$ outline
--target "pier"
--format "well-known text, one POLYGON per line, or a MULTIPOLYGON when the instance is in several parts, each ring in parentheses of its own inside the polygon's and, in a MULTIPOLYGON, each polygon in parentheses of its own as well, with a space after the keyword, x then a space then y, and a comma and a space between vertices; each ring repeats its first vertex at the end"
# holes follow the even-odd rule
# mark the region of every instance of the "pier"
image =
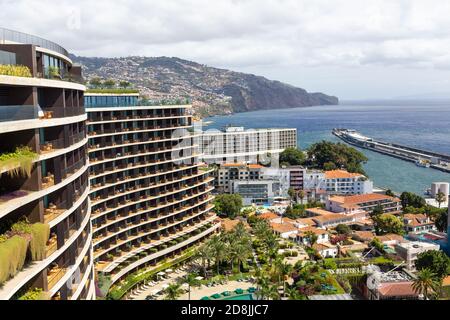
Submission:
POLYGON ((363 135, 353 129, 335 128, 331 133, 349 144, 393 157, 407 161, 416 163, 418 166, 430 168, 450 173, 450 155, 438 153, 402 145, 380 141, 363 135))

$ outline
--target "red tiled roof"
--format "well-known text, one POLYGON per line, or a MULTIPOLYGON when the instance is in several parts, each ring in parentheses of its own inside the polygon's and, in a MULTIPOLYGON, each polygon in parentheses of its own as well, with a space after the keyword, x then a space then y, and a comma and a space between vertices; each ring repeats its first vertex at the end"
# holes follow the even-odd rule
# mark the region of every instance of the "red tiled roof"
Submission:
POLYGON ((395 282, 391 283, 382 283, 379 288, 378 290, 381 296, 388 297, 393 297, 397 296, 401 297, 408 296, 418 296, 418 294, 414 292, 414 290, 412 287, 412 282, 395 282))
POLYGON ((331 196, 329 200, 334 201, 344 204, 349 205, 354 205, 362 203, 377 201, 385 200, 396 201, 396 202, 401 201, 397 198, 396 198, 385 195, 373 193, 371 194, 352 195, 350 196, 331 196))
POLYGON ((280 217, 276 214, 271 212, 266 212, 258 216, 261 219, 267 220, 271 220, 279 218, 280 217))
POLYGON ((299 234, 304 235, 308 232, 312 232, 316 234, 317 235, 327 234, 328 232, 326 230, 320 229, 313 227, 307 227, 299 229, 299 234))
POLYGON ((344 170, 332 170, 330 171, 326 171, 325 174, 326 179, 331 179, 348 178, 352 178, 361 177, 364 175, 357 173, 349 173, 348 171, 344 170))
POLYGON ((284 233, 296 231, 299 229, 290 223, 272 223, 270 224, 273 230, 280 233, 284 233))
POLYGON ((405 214, 404 217, 404 219, 409 220, 407 224, 407 225, 412 226, 420 226, 433 224, 433 222, 429 221, 428 217, 426 215, 422 214, 405 214))

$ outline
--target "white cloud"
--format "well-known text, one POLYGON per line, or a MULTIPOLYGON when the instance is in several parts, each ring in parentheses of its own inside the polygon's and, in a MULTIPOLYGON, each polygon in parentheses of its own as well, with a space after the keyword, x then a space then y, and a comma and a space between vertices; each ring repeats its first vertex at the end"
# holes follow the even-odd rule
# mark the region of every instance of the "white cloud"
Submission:
POLYGON ((0 0, 0 19, 2 26, 35 34, 58 42, 76 54, 92 56, 162 55, 177 56, 216 66, 247 70, 265 70, 290 66, 299 70, 306 68, 365 68, 369 67, 390 68, 436 69, 450 68, 450 0, 334 0, 304 0, 173 0, 169 1, 137 0, 94 1, 80 0, 76 5, 71 0, 43 0, 39 1, 23 0, 0 0))

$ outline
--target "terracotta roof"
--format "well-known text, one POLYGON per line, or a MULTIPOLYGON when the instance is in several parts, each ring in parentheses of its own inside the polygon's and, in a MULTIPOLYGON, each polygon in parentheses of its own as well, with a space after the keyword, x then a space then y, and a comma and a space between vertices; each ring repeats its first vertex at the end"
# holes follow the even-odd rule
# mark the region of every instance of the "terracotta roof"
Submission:
POLYGON ((226 164, 221 164, 222 167, 246 167, 252 169, 259 169, 264 168, 264 166, 257 164, 248 164, 248 165, 244 163, 224 163, 226 164))
POLYGON ((325 215, 334 214, 333 212, 320 208, 309 208, 305 210, 307 211, 305 212, 309 212, 317 215, 325 215))
POLYGON ((373 193, 372 193, 370 194, 353 195, 349 196, 332 196, 330 197, 330 201, 334 201, 342 204, 349 205, 354 205, 363 203, 368 202, 379 201, 384 200, 397 201, 401 201, 397 198, 392 197, 385 195, 373 193))
POLYGON ((412 287, 412 282, 393 282, 389 283, 382 283, 379 288, 378 290, 381 296, 387 297, 391 297, 400 296, 398 297, 407 296, 418 296, 418 294, 414 292, 414 290, 412 287))
POLYGON ((428 225, 433 224, 426 215, 422 214, 405 214, 404 217, 404 219, 408 220, 408 221, 407 225, 412 226, 417 226, 428 225))
POLYGON ((369 231, 355 231, 354 230, 353 235, 362 240, 369 241, 371 241, 375 236, 375 234, 373 232, 369 231))
POLYGON ((272 212, 266 212, 258 216, 261 219, 267 220, 271 220, 279 218, 280 217, 276 214, 272 212))
POLYGON ((443 287, 450 286, 450 276, 448 276, 444 278, 442 282, 442 285, 443 287))
POLYGON ((300 218, 295 220, 296 222, 303 225, 314 226, 317 224, 312 218, 300 218))
POLYGON ((343 214, 333 213, 331 214, 323 215, 311 218, 313 219, 313 220, 321 222, 321 223, 333 221, 346 221, 344 220, 351 221, 353 217, 349 216, 343 214))
POLYGON ((226 231, 230 231, 232 230, 241 222, 243 223, 246 229, 249 229, 250 227, 247 222, 244 222, 239 220, 223 219, 222 220, 222 228, 226 231))
POLYGON ((249 163, 248 168, 253 169, 258 169, 265 168, 261 165, 257 164, 250 164, 249 163))
POLYGON ((296 231, 299 229, 290 223, 272 223, 270 224, 273 230, 280 233, 284 233, 296 231))
POLYGON ((221 164, 221 166, 226 167, 234 167, 245 166, 245 164, 241 163, 224 163, 226 164, 221 164))
POLYGON ((315 243, 312 247, 316 250, 320 251, 322 250, 331 249, 329 248, 334 248, 336 247, 330 244, 322 243, 315 243))
POLYGON ((377 236, 377 237, 381 242, 394 241, 402 242, 406 242, 406 241, 403 237, 403 236, 395 234, 385 234, 387 235, 377 236))
POLYGON ((326 230, 320 229, 313 227, 307 227, 299 229, 299 234, 304 235, 309 231, 315 233, 317 235, 327 234, 328 232, 326 230))
POLYGON ((329 171, 326 171, 325 174, 326 179, 331 179, 350 178, 363 177, 363 175, 358 173, 349 173, 348 171, 344 170, 333 170, 329 171))

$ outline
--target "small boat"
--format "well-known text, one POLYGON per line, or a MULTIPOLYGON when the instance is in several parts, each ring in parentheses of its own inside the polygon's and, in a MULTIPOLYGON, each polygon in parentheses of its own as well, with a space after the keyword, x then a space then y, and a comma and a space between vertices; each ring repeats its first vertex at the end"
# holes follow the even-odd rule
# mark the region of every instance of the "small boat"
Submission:
POLYGON ((421 167, 428 168, 430 167, 430 163, 426 160, 418 159, 420 160, 418 160, 415 162, 417 166, 421 167))

